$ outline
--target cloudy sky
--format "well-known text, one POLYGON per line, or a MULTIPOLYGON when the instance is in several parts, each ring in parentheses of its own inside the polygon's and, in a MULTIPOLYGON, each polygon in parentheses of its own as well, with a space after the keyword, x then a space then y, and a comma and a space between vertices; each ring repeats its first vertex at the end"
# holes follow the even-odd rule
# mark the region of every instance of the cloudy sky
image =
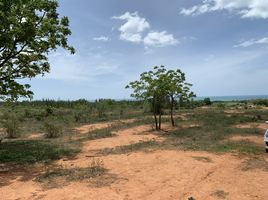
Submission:
POLYGON ((35 94, 34 98, 39 99, 43 98, 64 99, 129 98, 130 91, 123 89, 128 82, 139 79, 139 74, 150 69, 156 65, 163 65, 170 69, 175 69, 179 68, 186 73, 187 81, 193 83, 193 91, 199 96, 249 95, 268 94, 268 0, 151 0, 77 0, 73 1, 67 0, 60 0, 59 13, 69 17, 72 34, 68 40, 76 49, 76 55, 70 55, 65 51, 60 49, 56 52, 51 53, 49 57, 52 66, 51 73, 31 80, 32 88, 35 94))

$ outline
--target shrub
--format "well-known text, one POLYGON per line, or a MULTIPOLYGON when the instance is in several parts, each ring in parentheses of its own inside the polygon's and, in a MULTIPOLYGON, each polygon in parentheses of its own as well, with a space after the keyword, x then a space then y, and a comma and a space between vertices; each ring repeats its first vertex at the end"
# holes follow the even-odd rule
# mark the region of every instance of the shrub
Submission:
POLYGON ((5 138, 6 138, 6 134, 0 132, 0 145, 5 138))
POLYGON ((21 130, 20 129, 20 122, 18 118, 17 119, 16 115, 12 114, 8 114, 7 116, 6 114, 6 121, 4 122, 4 126, 6 134, 8 138, 15 138, 19 136, 21 130))
POLYGON ((53 108, 49 107, 47 107, 45 111, 47 113, 44 115, 48 116, 53 115, 54 111, 53 112, 53 108))
POLYGON ((59 124, 51 122, 45 122, 44 126, 45 136, 47 138, 56 138, 62 135, 63 131, 63 127, 59 124))
POLYGON ((217 108, 221 109, 225 109, 226 105, 223 103, 218 103, 217 106, 217 108))
POLYGON ((25 109, 24 112, 24 116, 25 118, 29 118, 33 116, 32 115, 29 109, 25 109))
POLYGON ((74 118, 75 122, 84 123, 89 123, 91 120, 91 116, 89 112, 81 111, 77 112, 74 113, 74 118))
POLYGON ((210 99, 211 98, 205 98, 203 101, 206 106, 212 105, 212 103, 210 99))
POLYGON ((258 100, 254 100, 253 103, 255 105, 264 106, 268 107, 268 99, 256 99, 258 100))

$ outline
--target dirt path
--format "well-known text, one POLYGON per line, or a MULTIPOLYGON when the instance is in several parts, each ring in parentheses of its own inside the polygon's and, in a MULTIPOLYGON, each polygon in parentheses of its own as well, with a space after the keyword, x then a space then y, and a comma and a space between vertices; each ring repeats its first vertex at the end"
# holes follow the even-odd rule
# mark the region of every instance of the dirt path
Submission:
POLYGON ((108 122, 97 123, 85 125, 75 128, 75 130, 79 131, 78 132, 78 133, 83 134, 89 133, 89 132, 100 129, 107 128, 112 125, 119 123, 131 123, 135 121, 137 119, 127 119, 125 120, 120 120, 108 122))
MULTIPOLYGON (((197 200, 228 199, 255 200, 268 200, 268 171, 261 168, 255 168, 248 170, 243 169, 248 158, 238 157, 231 154, 226 154, 218 155, 205 152, 198 152, 167 150, 159 150, 151 152, 138 152, 126 154, 100 156, 97 158, 103 160, 104 167, 109 169, 109 174, 105 176, 90 180, 86 180, 78 182, 63 182, 60 186, 48 189, 41 184, 33 181, 33 177, 25 179, 22 175, 18 175, 8 183, 4 185, 0 185, 0 199, 8 200, 40 199, 45 199, 49 200, 54 199, 60 200, 67 199, 113 200, 186 200, 192 196, 197 200)), ((82 152, 73 160, 61 160, 56 163, 66 168, 75 167, 86 167, 92 160, 94 155, 94 150, 98 150, 136 143, 142 141, 147 141, 152 139, 161 141, 163 139, 157 133, 152 131, 150 126, 144 125, 116 132, 114 137, 84 142, 82 152)), ((268 158, 263 157, 264 162, 268 163, 268 158)), ((170 128, 165 125, 164 129, 170 128)))

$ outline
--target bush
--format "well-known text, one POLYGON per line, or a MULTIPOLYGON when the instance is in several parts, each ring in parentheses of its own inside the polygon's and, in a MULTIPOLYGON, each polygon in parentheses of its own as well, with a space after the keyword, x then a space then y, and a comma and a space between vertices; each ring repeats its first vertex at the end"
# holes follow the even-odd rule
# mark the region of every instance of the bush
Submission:
POLYGON ((206 106, 212 105, 212 103, 210 99, 211 98, 205 98, 203 101, 206 106))
POLYGON ((59 124, 51 122, 45 122, 44 126, 45 136, 47 138, 56 138, 61 136, 63 132, 63 127, 59 124))
POLYGON ((24 116, 25 118, 29 118, 33 116, 32 115, 29 109, 25 109, 24 112, 24 116))
POLYGON ((91 117, 89 112, 81 111, 76 112, 74 114, 74 118, 75 122, 82 123, 90 123, 91 121, 91 117))
POLYGON ((0 132, 0 145, 2 141, 6 138, 6 134, 0 132))
POLYGON ((49 107, 47 107, 45 111, 47 113, 44 115, 48 116, 53 115, 54 111, 53 112, 53 108, 49 107))
POLYGON ((268 99, 256 99, 258 100, 254 100, 253 103, 255 105, 264 106, 268 107, 268 99))
POLYGON ((4 126, 6 134, 8 138, 15 138, 19 136, 21 130, 20 129, 20 122, 18 118, 17 119, 16 115, 13 115, 12 113, 12 115, 8 114, 6 117, 6 121, 4 122, 4 126))
POLYGON ((221 109, 225 109, 226 107, 227 106, 223 103, 218 103, 217 106, 217 108, 221 109))

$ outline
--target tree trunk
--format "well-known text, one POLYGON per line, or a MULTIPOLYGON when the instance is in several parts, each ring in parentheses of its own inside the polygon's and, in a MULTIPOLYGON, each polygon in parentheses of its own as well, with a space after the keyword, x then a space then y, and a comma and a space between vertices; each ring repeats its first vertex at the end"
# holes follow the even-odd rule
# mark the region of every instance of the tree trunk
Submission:
POLYGON ((174 105, 174 97, 171 97, 171 102, 170 113, 171 117, 170 115, 171 119, 172 126, 175 126, 175 123, 173 115, 174 105))
POLYGON ((156 113, 154 113, 155 127, 157 131, 158 129, 158 123, 156 113))
POLYGON ((159 121, 158 130, 161 130, 161 114, 162 114, 160 110, 159 117, 159 121))
POLYGON ((157 110, 156 99, 154 96, 153 103, 153 111, 154 115, 155 127, 157 131, 158 129, 158 125, 157 114, 157 110))

